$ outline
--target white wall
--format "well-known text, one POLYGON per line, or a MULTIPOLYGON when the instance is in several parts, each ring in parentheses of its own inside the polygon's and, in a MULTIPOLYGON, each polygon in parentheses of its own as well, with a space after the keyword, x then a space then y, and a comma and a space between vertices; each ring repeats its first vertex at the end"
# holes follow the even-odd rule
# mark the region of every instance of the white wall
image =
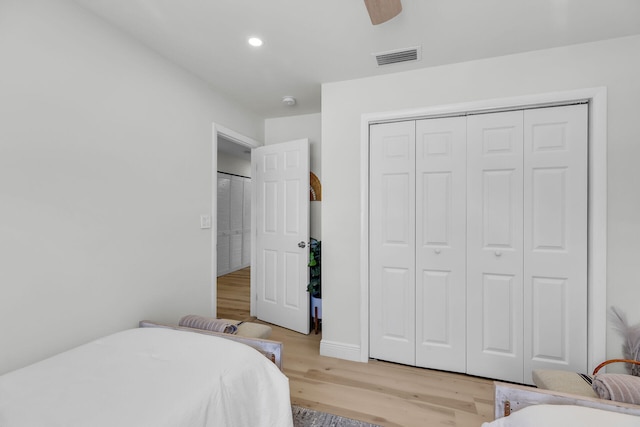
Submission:
POLYGON ((0 350, 0 374, 107 333, 134 326, 143 318, 174 322, 187 313, 211 312, 211 230, 199 230, 199 214, 211 212, 211 134, 213 121, 259 140, 263 137, 263 121, 219 97, 201 82, 70 2, 55 0, 0 0, 0 350))
MULTIPOLYGON (((640 36, 636 36, 568 47, 500 57, 357 80, 333 83, 323 85, 322 134, 322 160, 326 167, 323 174, 323 328, 322 355, 357 354, 360 347, 360 255, 359 246, 360 230, 360 127, 362 114, 418 108, 540 93, 605 86, 608 90, 608 273, 607 304, 618 306, 628 314, 631 323, 639 323, 638 304, 640 293, 637 265, 640 258, 640 193, 636 188, 640 178, 638 163, 640 156, 640 77, 640 36)), ((607 342, 607 357, 619 356, 621 341, 608 327, 607 342)))
POLYGON ((247 160, 225 153, 218 151, 217 171, 237 175, 248 177, 251 177, 251 161, 247 160))
MULTIPOLYGON (((308 138, 310 143, 310 169, 319 179, 322 185, 321 148, 322 139, 321 134, 321 115, 319 113, 268 119, 265 120, 265 145, 290 141, 299 139, 308 138)), ((321 201, 310 202, 310 214, 311 218, 310 227, 310 236, 319 240, 322 240, 321 221, 321 201)))

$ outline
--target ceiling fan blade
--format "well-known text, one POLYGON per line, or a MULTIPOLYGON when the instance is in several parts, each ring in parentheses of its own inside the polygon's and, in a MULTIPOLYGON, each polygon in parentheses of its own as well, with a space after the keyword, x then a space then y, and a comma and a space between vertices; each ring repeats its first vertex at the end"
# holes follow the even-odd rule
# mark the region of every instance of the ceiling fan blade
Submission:
POLYGON ((372 23, 374 26, 385 22, 397 16, 402 10, 401 0, 364 0, 366 6, 372 23))

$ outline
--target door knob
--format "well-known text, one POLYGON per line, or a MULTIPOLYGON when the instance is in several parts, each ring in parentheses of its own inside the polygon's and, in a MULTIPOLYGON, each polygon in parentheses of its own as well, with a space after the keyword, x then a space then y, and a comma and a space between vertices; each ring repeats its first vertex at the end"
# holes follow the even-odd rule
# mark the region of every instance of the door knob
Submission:
POLYGON ((441 252, 441 250, 439 249, 434 249, 435 254, 440 254, 441 252))
POLYGON ((303 241, 302 241, 298 243, 298 247, 300 248, 304 248, 306 247, 306 243, 303 241))
POLYGON ((500 251, 495 251, 494 253, 496 257, 500 257, 502 254, 502 252, 500 251))

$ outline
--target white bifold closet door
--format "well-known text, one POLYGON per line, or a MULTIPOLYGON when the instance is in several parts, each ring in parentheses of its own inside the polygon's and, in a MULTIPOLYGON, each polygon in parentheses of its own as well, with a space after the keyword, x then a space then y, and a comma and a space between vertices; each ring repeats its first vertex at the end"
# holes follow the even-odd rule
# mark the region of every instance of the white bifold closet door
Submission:
POLYGON ((251 196, 252 182, 250 178, 244 178, 243 183, 243 200, 242 204, 243 208, 242 215, 243 220, 242 227, 242 250, 241 263, 242 267, 251 265, 251 196))
POLYGON ((523 372, 523 344, 524 340, 523 317, 523 137, 523 110, 503 113, 485 114, 468 117, 468 158, 467 251, 467 334, 468 338, 467 373, 517 382, 522 382, 523 372))
POLYGON ((231 185, 230 192, 230 203, 229 207, 230 213, 230 227, 229 231, 230 241, 230 262, 229 267, 232 272, 242 267, 242 256, 243 234, 244 229, 243 224, 244 178, 235 176, 230 176, 231 185))
POLYGON ((370 354, 373 358, 530 384, 532 370, 542 368, 587 371, 587 143, 588 105, 576 105, 372 125, 370 129, 370 354))
POLYGON ((524 345, 524 383, 533 383, 530 374, 533 369, 558 369, 587 372, 587 321, 588 189, 588 106, 584 105, 526 110, 524 117, 525 136, 524 191, 527 196, 524 201, 525 247, 524 281, 524 330, 528 332, 524 345))
POLYGON ((230 264, 230 231, 231 227, 230 222, 231 186, 231 180, 229 175, 218 172, 217 177, 217 274, 220 275, 226 274, 231 271, 230 264))
POLYGON ((217 276, 224 275, 250 265, 251 220, 251 182, 250 178, 242 177, 218 172, 217 181, 218 190, 217 197, 217 276))
POLYGON ((374 358, 415 365, 416 320, 415 309, 415 280, 416 274, 415 251, 415 125, 413 121, 371 126, 370 171, 370 185, 372 189, 370 197, 370 314, 370 355, 374 358))
POLYGON ((466 117, 461 117, 420 120, 416 122, 416 153, 415 157, 416 177, 416 266, 417 270, 415 295, 416 311, 416 365, 438 369, 461 372, 465 372, 466 324, 466 262, 466 117))
POLYGON ((371 357, 408 364, 461 372, 465 372, 465 278, 466 218, 465 209, 466 165, 465 161, 466 121, 464 117, 429 119, 371 126, 371 184, 370 211, 371 300, 370 351, 371 357))
POLYGON ((587 366, 587 109, 586 104, 471 116, 468 120, 468 181, 467 304, 468 308, 467 327, 467 373, 517 382, 532 383, 531 373, 533 369, 565 369, 585 373, 587 366))

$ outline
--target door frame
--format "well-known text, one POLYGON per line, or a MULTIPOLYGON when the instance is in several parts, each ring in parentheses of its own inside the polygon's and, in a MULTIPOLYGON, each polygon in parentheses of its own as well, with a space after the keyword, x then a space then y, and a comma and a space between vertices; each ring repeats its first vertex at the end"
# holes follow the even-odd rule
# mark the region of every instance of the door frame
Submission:
MULTIPOLYGON (((212 185, 211 216, 211 308, 210 312, 212 317, 217 317, 217 208, 217 179, 218 147, 218 135, 237 144, 245 147, 251 150, 265 144, 218 124, 212 123, 212 147, 211 160, 212 170, 211 181, 212 185)), ((255 316, 255 283, 254 274, 252 268, 250 278, 250 314, 255 316)), ((252 230, 251 237, 251 265, 255 264, 255 237, 254 233, 256 220, 253 208, 251 214, 251 226, 252 230)), ((255 201, 254 196, 254 192, 252 191, 251 203, 252 207, 255 201)))
POLYGON ((606 359, 607 300, 606 296, 607 264, 607 87, 602 87, 590 88, 511 97, 435 106, 418 109, 376 113, 369 113, 361 115, 361 200, 360 261, 361 295, 360 314, 361 332, 360 361, 367 362, 369 358, 369 126, 373 124, 406 120, 476 114, 518 109, 562 105, 580 102, 587 102, 589 107, 588 148, 589 157, 588 164, 588 259, 587 264, 588 290, 588 332, 587 363, 589 371, 593 370, 597 364, 606 359))

